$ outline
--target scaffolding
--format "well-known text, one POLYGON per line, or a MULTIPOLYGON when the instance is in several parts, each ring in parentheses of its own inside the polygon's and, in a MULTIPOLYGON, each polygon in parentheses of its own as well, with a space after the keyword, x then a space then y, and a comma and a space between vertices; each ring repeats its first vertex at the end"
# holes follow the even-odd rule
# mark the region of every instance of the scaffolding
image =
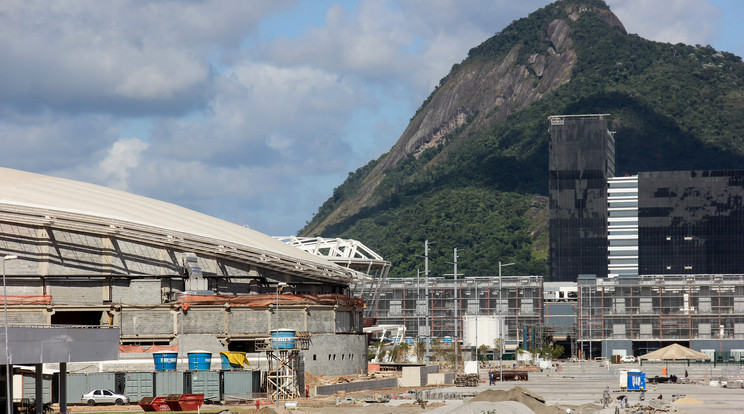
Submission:
POLYGON ((281 337, 263 338, 256 340, 256 351, 265 352, 269 365, 267 375, 267 392, 274 401, 285 400, 303 397, 300 387, 301 357, 300 351, 309 349, 310 339, 310 333, 296 332, 294 337, 281 337))
POLYGON ((601 278, 586 276, 579 277, 578 284, 579 296, 577 312, 578 340, 585 356, 599 356, 597 344, 607 340, 629 340, 634 342, 633 348, 640 353, 655 349, 663 342, 683 342, 693 340, 704 340, 710 343, 724 341, 744 341, 744 275, 645 275, 635 277, 601 278))
MULTIPOLYGON (((539 276, 503 276, 501 286, 501 302, 499 302, 499 281, 497 276, 484 276, 482 277, 468 277, 456 280, 445 278, 428 278, 429 288, 429 299, 425 294, 425 282, 423 278, 387 278, 381 283, 377 296, 377 306, 372 317, 376 318, 378 324, 395 325, 404 325, 409 335, 407 339, 429 336, 433 337, 462 339, 463 316, 489 316, 498 317, 500 308, 504 321, 504 340, 513 344, 521 340, 521 327, 542 325, 543 305, 543 278, 539 276), (425 321, 428 310, 430 327, 427 327, 425 321), (457 308, 457 320, 455 320, 455 308, 457 308)), ((370 284, 362 291, 373 292, 372 282, 364 282, 370 284)))

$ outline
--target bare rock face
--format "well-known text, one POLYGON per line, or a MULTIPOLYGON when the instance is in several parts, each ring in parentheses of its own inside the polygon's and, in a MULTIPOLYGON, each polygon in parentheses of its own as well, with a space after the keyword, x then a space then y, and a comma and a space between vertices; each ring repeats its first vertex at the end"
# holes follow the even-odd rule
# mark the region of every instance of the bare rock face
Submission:
POLYGON ((450 74, 446 82, 438 88, 424 108, 416 115, 388 154, 365 179, 359 191, 353 198, 345 200, 335 211, 314 227, 305 229, 318 235, 329 225, 340 221, 357 213, 363 206, 376 204, 372 198, 373 192, 388 171, 410 156, 417 157, 427 149, 439 145, 454 131, 463 126, 475 129, 504 119, 511 114, 529 105, 571 80, 572 70, 577 61, 576 52, 572 49, 571 28, 568 21, 578 19, 581 13, 596 12, 613 25, 622 25, 611 11, 583 7, 566 10, 566 18, 554 20, 548 24, 543 35, 550 46, 520 61, 521 44, 514 47, 501 59, 473 59, 465 62, 450 74))

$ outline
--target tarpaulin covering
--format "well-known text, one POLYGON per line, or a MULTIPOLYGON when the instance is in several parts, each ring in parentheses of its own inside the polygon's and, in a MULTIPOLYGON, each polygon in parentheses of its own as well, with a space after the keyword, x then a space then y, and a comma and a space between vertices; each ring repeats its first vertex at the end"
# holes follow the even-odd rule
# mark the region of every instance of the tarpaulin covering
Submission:
POLYGON ((229 363, 234 365, 241 366, 250 365, 247 360, 245 352, 233 351, 228 351, 219 353, 228 359, 229 363))
MULTIPOLYGON (((272 294, 232 295, 198 295, 179 293, 179 302, 182 308, 186 310, 193 305, 222 305, 256 307, 265 307, 277 304, 277 296, 272 294)), ((348 307, 362 308, 364 304, 362 298, 353 298, 338 294, 304 295, 280 294, 278 297, 278 302, 280 306, 294 305, 336 305, 348 307)))
POLYGON ((159 345, 144 346, 136 345, 119 345, 119 353, 151 353, 165 351, 172 351, 177 352, 179 347, 176 345, 171 346, 159 345))
POLYGON ((9 295, 5 297, 8 305, 48 305, 52 303, 52 295, 39 295, 19 296, 15 296, 9 295))

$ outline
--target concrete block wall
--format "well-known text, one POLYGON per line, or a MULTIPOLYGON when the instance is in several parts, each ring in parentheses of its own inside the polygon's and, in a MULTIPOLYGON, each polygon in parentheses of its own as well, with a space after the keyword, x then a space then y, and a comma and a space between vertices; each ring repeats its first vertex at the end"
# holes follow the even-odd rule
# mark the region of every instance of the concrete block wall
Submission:
POLYGON ((355 392, 387 388, 393 388, 398 386, 398 378, 391 378, 389 379, 362 381, 340 384, 324 385, 315 387, 314 395, 332 395, 336 394, 340 391, 347 392, 355 392))
POLYGON ((147 305, 158 304, 162 302, 162 298, 161 289, 164 283, 162 279, 149 278, 147 279, 134 279, 121 285, 115 284, 112 288, 112 302, 117 303, 124 303, 134 305, 147 305))
POLYGON ((366 337, 361 335, 312 334, 309 350, 301 351, 304 357, 305 370, 313 375, 353 375, 367 373, 367 356, 366 337))
MULTIPOLYGON (((19 324, 42 325, 48 323, 48 318, 46 312, 39 310, 35 311, 8 311, 8 324, 19 324)), ((4 319, 2 322, 4 323, 4 319)))

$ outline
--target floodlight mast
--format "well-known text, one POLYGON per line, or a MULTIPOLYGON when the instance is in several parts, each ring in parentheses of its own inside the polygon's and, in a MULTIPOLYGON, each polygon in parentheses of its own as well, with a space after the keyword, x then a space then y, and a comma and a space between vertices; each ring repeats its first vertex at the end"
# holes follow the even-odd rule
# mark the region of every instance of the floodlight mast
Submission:
POLYGON ((2 262, 2 274, 3 284, 4 304, 5 324, 4 329, 5 339, 6 373, 6 413, 13 413, 13 408, 11 394, 11 372, 10 367, 11 365, 9 348, 8 319, 7 289, 6 280, 5 261, 19 258, 17 255, 6 255, 0 259, 2 262))
MULTIPOLYGON (((510 266, 516 263, 511 263, 503 264, 499 261, 499 313, 498 311, 499 319, 499 366, 500 382, 503 382, 503 340, 504 342, 503 333, 503 328, 502 303, 502 267, 510 266)), ((508 313, 508 306, 507 311, 508 313)))

